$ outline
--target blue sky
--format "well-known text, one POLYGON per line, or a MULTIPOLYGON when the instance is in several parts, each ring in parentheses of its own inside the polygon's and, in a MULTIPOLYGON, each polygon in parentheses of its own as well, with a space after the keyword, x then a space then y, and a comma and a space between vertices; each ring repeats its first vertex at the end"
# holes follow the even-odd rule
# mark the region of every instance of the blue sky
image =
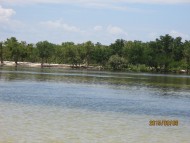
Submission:
POLYGON ((161 35, 169 34, 175 37, 180 36, 185 40, 190 40, 190 20, 189 16, 190 12, 190 0, 24 0, 0 0, 0 41, 7 40, 5 39, 13 36, 17 37, 17 39, 33 43, 44 40, 59 44, 66 41, 72 41, 77 43, 81 43, 90 40, 94 42, 99 42, 103 44, 109 44, 120 38, 127 40, 138 40, 147 41, 154 40, 161 35))

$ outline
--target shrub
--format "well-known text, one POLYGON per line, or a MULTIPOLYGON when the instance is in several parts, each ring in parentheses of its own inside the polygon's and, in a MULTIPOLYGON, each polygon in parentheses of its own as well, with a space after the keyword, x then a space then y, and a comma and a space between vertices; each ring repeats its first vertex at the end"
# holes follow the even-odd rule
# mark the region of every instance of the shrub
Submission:
POLYGON ((114 55, 110 57, 108 63, 109 65, 112 70, 122 70, 126 68, 127 68, 127 63, 126 59, 123 58, 117 55, 114 55))

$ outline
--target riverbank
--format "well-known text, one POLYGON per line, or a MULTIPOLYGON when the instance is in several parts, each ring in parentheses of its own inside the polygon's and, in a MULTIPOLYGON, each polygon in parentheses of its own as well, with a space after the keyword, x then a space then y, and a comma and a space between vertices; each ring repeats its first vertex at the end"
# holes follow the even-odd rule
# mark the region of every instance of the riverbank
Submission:
MULTIPOLYGON (((100 66, 97 66, 91 65, 87 67, 85 64, 83 64, 79 66, 75 66, 68 64, 56 64, 48 63, 44 63, 43 68, 53 68, 70 69, 84 69, 97 71, 101 70, 112 71, 114 70, 108 69, 104 69, 100 66)), ((152 73, 172 73, 183 74, 187 73, 187 70, 175 70, 166 72, 162 71, 160 71, 158 72, 145 66, 146 65, 129 65, 127 69, 122 70, 118 70, 118 71, 135 72, 152 73)), ((41 68, 41 63, 24 62, 18 62, 17 67, 26 67, 37 68, 41 68)), ((0 62, 0 66, 11 67, 16 67, 16 65, 14 61, 4 61, 2 65, 0 62)))

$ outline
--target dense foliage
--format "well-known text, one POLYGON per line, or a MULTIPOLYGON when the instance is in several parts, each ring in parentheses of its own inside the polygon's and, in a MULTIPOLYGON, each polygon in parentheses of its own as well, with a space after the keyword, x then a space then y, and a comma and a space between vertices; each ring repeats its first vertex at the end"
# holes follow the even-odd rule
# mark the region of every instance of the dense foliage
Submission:
POLYGON ((90 41, 84 42, 86 43, 76 44, 72 42, 65 42, 60 45, 53 44, 47 41, 42 41, 35 44, 28 44, 22 41, 20 42, 14 37, 9 38, 5 41, 0 42, 0 57, 2 63, 4 59, 5 60, 11 60, 15 61, 16 66, 18 61, 35 62, 41 62, 42 68, 44 63, 48 63, 69 64, 73 67, 79 67, 98 66, 103 69, 120 70, 145 71, 168 72, 178 72, 182 70, 189 71, 190 67, 190 41, 185 41, 183 42, 181 37, 174 38, 169 35, 164 35, 166 36, 161 36, 154 41, 147 42, 137 41, 126 41, 122 39, 117 40, 109 46, 103 45, 100 43, 95 44, 90 41))

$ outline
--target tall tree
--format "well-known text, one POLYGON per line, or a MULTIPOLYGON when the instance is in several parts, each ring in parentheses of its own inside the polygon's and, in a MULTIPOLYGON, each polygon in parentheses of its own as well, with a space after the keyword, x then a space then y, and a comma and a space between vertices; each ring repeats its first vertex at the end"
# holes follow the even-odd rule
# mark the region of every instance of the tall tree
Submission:
POLYGON ((6 47, 8 47, 11 53, 11 56, 14 61, 17 67, 18 63, 18 61, 20 56, 20 52, 19 43, 15 37, 11 37, 11 38, 6 40, 5 43, 6 47))
POLYGON ((77 45, 78 58, 78 62, 79 66, 82 64, 84 64, 86 55, 85 49, 83 45, 84 44, 77 44, 76 47, 77 45))
POLYGON ((123 55, 122 51, 123 53, 124 44, 125 46, 125 41, 122 39, 118 39, 114 42, 116 43, 111 44, 110 46, 112 50, 112 55, 117 55, 122 56, 123 55))
POLYGON ((102 45, 99 43, 98 42, 95 46, 95 48, 93 54, 93 60, 97 63, 95 64, 99 64, 101 66, 105 66, 109 59, 111 55, 111 52, 109 47, 102 45))
POLYGON ((184 46, 184 54, 183 52, 186 62, 186 67, 188 73, 190 69, 190 41, 185 41, 184 46))
POLYGON ((142 64, 144 63, 143 57, 144 51, 144 45, 145 47, 144 43, 143 43, 140 41, 134 41, 132 45, 129 49, 128 51, 128 55, 129 63, 130 63, 135 65, 142 64))
POLYGON ((0 44, 0 52, 1 60, 1 64, 3 64, 3 45, 1 41, 0 44))
POLYGON ((73 68, 75 65, 77 68, 78 64, 78 63, 80 59, 77 48, 77 46, 73 45, 69 45, 65 47, 65 56, 68 63, 72 64, 73 68))
POLYGON ((28 55, 27 50, 27 43, 25 41, 21 41, 21 43, 19 43, 20 53, 20 58, 22 62, 26 59, 28 55))
POLYGON ((60 45, 55 45, 55 52, 53 56, 54 62, 59 64, 64 63, 66 62, 65 57, 65 51, 64 46, 60 45))
POLYGON ((92 54, 94 50, 94 45, 91 41, 87 41, 87 42, 83 44, 85 51, 85 55, 86 65, 89 66, 90 61, 91 63, 92 58, 92 54))
POLYGON ((174 38, 167 34, 165 36, 161 36, 159 37, 161 38, 157 39, 156 40, 157 47, 156 47, 159 53, 158 56, 159 56, 159 60, 158 58, 159 62, 160 68, 164 70, 165 72, 169 70, 169 68, 168 68, 170 63, 173 62, 173 55, 172 55, 174 47, 173 40, 174 42, 174 38))
POLYGON ((152 69, 157 71, 157 73, 160 69, 159 68, 159 61, 161 58, 160 59, 161 55, 160 50, 157 46, 157 45, 156 41, 152 41, 148 43, 147 42, 148 46, 145 50, 145 58, 146 56, 145 62, 147 66, 152 68, 152 69))
POLYGON ((181 37, 176 37, 173 42, 173 52, 172 50, 173 54, 173 57, 175 61, 179 61, 182 60, 183 56, 183 52, 184 48, 183 44, 182 39, 181 37))
POLYGON ((35 46, 34 48, 34 44, 27 44, 26 47, 27 54, 26 61, 33 62, 38 62, 39 57, 38 56, 38 50, 35 46))
POLYGON ((43 42, 39 42, 36 44, 39 54, 40 59, 41 57, 41 67, 43 68, 45 60, 46 60, 47 63, 47 59, 53 54, 54 49, 53 48, 53 44, 48 42, 49 41, 41 41, 43 42))

